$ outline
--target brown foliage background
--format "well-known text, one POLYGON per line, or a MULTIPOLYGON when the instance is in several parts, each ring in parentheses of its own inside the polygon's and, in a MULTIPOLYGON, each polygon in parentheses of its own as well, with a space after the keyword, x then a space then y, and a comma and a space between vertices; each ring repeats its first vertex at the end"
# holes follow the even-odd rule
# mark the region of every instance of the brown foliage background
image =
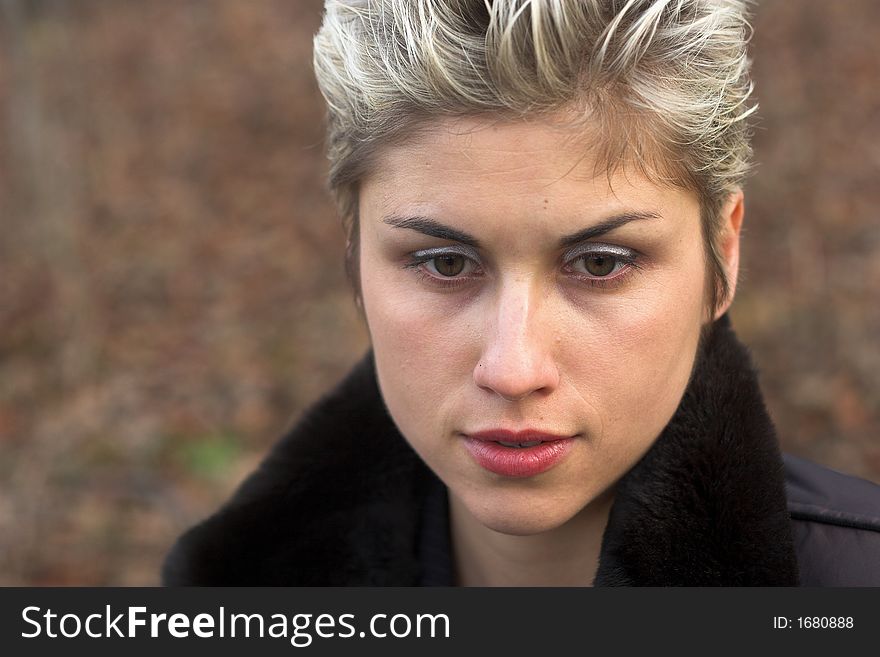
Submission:
MULTIPOLYGON (((0 0, 0 585, 154 585, 163 554, 180 531, 217 507, 295 417, 343 374, 368 345, 343 277, 341 231, 323 183, 322 106, 311 72, 311 37, 321 20, 319 0, 115 1, 0 0)), ((742 338, 753 348, 784 449, 880 482, 880 176, 880 4, 872 0, 765 0, 756 7, 753 57, 761 119, 754 141, 760 170, 748 185, 743 274, 732 318, 742 338)))

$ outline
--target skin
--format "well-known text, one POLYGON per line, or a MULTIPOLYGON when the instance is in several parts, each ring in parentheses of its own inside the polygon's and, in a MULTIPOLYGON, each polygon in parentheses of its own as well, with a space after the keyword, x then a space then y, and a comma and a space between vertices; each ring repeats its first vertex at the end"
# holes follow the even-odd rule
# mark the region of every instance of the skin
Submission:
MULTIPOLYGON (((644 455, 676 410, 691 373, 702 325, 726 312, 733 295, 712 315, 705 306, 708 277, 696 195, 682 189, 659 186, 625 165, 607 176, 575 135, 551 121, 500 122, 482 118, 439 120, 406 143, 383 149, 360 189, 360 274, 362 299, 383 398, 400 432, 449 489, 451 524, 459 585, 591 585, 616 482, 644 455), (576 437, 568 456, 547 472, 524 478, 503 477, 483 469, 464 447, 463 434, 492 428, 531 429, 576 437), (479 249, 425 234, 410 226, 391 225, 388 218, 425 217, 478 239, 479 249), (623 213, 646 215, 579 245, 561 247, 558 240, 623 213), (602 287, 593 284, 609 263, 583 257, 610 245, 637 254, 633 264, 611 255, 613 269, 602 287), (440 247, 458 248, 448 259, 414 263, 413 252, 440 247)), ((724 207, 725 233, 722 243, 732 287, 736 277, 743 194, 735 192, 724 207)))

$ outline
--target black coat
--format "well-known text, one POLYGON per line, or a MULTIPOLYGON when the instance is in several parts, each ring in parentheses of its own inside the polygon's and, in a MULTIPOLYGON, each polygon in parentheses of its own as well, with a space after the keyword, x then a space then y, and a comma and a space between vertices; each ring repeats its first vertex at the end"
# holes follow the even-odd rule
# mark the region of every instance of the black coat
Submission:
MULTIPOLYGON (((747 351, 736 338, 726 316, 714 324, 705 341, 680 406, 649 452, 619 482, 602 542, 596 585, 749 585, 880 586, 880 487, 793 457, 782 457, 747 351)), ((370 352, 335 389, 314 405, 220 511, 181 536, 162 568, 165 585, 411 585, 452 582, 451 575, 436 577, 450 564, 444 489, 399 433, 385 409, 377 384, 370 352), (438 570, 437 545, 443 546, 438 570)))

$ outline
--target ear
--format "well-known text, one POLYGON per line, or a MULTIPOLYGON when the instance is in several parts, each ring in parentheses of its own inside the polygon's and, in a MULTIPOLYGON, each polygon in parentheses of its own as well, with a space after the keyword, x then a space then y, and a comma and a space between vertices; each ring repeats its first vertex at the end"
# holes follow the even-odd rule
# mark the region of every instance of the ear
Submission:
POLYGON ((744 216, 744 194, 740 188, 730 194, 722 209, 720 220, 721 232, 719 245, 729 289, 728 295, 715 313, 716 320, 729 310, 735 296, 739 266, 739 247, 741 227, 744 216))

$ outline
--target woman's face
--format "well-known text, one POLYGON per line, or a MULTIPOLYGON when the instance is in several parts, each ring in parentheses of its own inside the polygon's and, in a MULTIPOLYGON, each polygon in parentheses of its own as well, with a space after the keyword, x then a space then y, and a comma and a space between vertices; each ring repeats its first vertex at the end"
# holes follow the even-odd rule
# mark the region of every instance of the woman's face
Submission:
POLYGON ((399 430, 466 509, 486 527, 509 534, 531 534, 560 527, 613 485, 649 448, 673 414, 688 382, 706 313, 707 272, 696 196, 682 190, 657 186, 629 167, 607 175, 578 140, 560 127, 544 122, 501 123, 484 119, 440 121, 404 145, 385 148, 360 190, 360 272, 363 302, 383 397, 399 430))

